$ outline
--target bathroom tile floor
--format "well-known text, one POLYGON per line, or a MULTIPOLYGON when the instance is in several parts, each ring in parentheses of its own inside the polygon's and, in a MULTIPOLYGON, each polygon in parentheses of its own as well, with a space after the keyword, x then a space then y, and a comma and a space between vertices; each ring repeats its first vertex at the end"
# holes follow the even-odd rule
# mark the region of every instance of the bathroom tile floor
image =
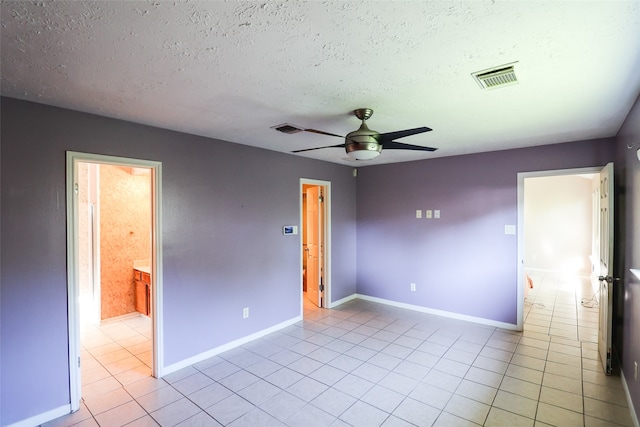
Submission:
POLYGON ((83 400, 80 411, 47 423, 46 426, 252 426, 508 426, 585 426, 633 426, 620 378, 603 374, 597 354, 597 309, 582 307, 580 300, 591 297, 590 286, 570 286, 574 278, 548 274, 532 274, 534 288, 529 292, 525 306, 525 329, 521 333, 450 319, 355 299, 331 310, 319 309, 305 302, 304 320, 284 329, 171 374, 161 379, 150 378, 150 325, 144 317, 104 325, 83 332, 83 400))

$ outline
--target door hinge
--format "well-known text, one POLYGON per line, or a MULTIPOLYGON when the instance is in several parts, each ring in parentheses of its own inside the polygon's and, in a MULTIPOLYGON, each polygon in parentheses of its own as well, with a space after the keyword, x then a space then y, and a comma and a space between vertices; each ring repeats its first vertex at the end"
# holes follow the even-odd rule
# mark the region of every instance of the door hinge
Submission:
POLYGON ((324 198, 323 195, 320 195, 319 198, 319 202, 322 203, 324 202, 324 198))
POLYGON ((323 292, 324 290, 324 285, 322 284, 320 284, 319 289, 320 292, 323 292))
POLYGON ((608 283, 620 282, 622 280, 619 278, 615 278, 611 276, 599 276, 598 279, 600 281, 605 281, 608 283))
POLYGON ((75 183, 74 186, 74 192, 77 196, 79 192, 79 187, 78 183, 75 183))
POLYGON ((81 361, 80 357, 78 357, 77 362, 77 367, 80 368, 81 366, 81 361))

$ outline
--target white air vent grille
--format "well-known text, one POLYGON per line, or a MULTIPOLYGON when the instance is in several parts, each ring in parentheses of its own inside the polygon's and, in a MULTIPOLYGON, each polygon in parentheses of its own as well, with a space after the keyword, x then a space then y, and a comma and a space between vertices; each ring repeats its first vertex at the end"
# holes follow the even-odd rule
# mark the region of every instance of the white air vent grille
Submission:
POLYGON ((518 82, 514 69, 515 63, 511 63, 490 69, 472 73, 474 78, 483 89, 492 89, 505 86, 517 84, 518 82))

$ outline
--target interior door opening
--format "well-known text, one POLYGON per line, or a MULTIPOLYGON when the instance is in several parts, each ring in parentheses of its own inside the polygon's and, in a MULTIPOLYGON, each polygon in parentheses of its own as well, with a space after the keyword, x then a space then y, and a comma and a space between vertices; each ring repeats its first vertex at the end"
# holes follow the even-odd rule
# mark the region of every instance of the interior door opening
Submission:
POLYGON ((303 304, 310 304, 314 307, 328 308, 329 294, 328 244, 329 212, 329 183, 319 181, 303 180, 301 184, 301 240, 302 246, 301 250, 302 262, 302 297, 303 304))
MULTIPOLYGON (((602 347, 602 336, 607 334, 607 321, 611 316, 607 312, 608 301, 597 278, 602 272, 602 252, 607 254, 613 244, 609 237, 603 238, 603 221, 608 222, 609 217, 602 214, 605 203, 601 197, 603 176, 611 165, 604 169, 593 168, 527 173, 519 174, 518 243, 519 262, 518 309, 518 328, 581 342, 594 351, 602 347)), ((604 362, 604 371, 610 373, 610 368, 604 362)))
POLYGON ((68 261, 71 410, 78 410, 83 386, 110 377, 124 385, 147 376, 159 376, 159 326, 161 315, 159 300, 161 294, 159 238, 160 163, 68 152, 67 157, 67 183, 68 261))
POLYGON ((126 167, 118 165, 78 162, 78 208, 79 288, 81 344, 86 356, 84 378, 86 383, 93 379, 88 376, 97 363, 112 373, 130 366, 136 367, 138 373, 151 375, 153 355, 151 342, 152 338, 151 279, 151 169, 126 167), (130 355, 125 362, 121 361, 107 362, 111 360, 109 353, 125 349, 130 355))

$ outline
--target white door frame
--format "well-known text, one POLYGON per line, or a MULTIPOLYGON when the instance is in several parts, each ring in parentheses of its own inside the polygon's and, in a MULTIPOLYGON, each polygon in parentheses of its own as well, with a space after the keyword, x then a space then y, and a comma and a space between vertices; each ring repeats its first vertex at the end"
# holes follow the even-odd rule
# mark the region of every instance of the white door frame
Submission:
POLYGON ((152 201, 152 233, 151 237, 152 277, 152 301, 154 309, 153 320, 153 350, 152 375, 157 378, 162 377, 163 357, 163 350, 162 269, 162 232, 161 228, 162 184, 162 166, 161 162, 78 152, 66 151, 66 206, 67 228, 67 271, 68 305, 69 363, 71 411, 75 413, 80 407, 81 392, 80 351, 79 293, 78 232, 78 201, 76 190, 78 162, 91 163, 147 168, 151 169, 152 201))
POLYGON ((518 183, 517 192, 518 204, 517 213, 518 211, 517 236, 518 246, 517 251, 518 255, 517 260, 517 295, 517 324, 516 331, 522 331, 524 322, 524 266, 525 246, 524 223, 524 184, 525 178, 548 177, 557 176, 587 174, 599 174, 603 167, 587 167, 585 168, 566 169, 530 172, 521 172, 517 174, 518 183))
MULTIPOLYGON (((304 178, 300 178, 299 191, 299 209, 300 215, 299 222, 303 227, 303 185, 309 185, 320 186, 324 188, 324 203, 322 204, 324 211, 324 220, 325 222, 323 239, 324 243, 323 248, 324 270, 324 291, 323 302, 324 308, 332 308, 331 291, 331 197, 331 182, 304 178)), ((303 270, 302 247, 302 233, 300 233, 299 245, 300 249, 300 284, 299 288, 300 296, 300 315, 303 316, 304 312, 304 301, 302 277, 303 270)))

